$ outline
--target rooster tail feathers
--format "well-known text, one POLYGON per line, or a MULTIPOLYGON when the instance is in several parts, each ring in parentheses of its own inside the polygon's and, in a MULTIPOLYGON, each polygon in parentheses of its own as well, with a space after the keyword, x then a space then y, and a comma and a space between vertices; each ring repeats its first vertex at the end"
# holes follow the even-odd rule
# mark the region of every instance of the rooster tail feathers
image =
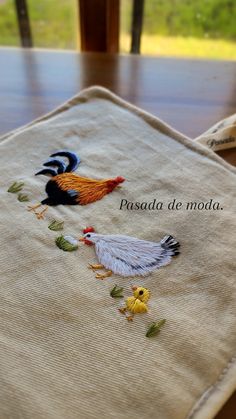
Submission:
POLYGON ((53 177, 60 174, 68 172, 72 172, 76 170, 81 161, 78 155, 77 155, 73 152, 69 151, 61 150, 54 153, 52 154, 48 160, 44 163, 43 162, 43 166, 47 167, 46 169, 42 169, 42 170, 36 173, 36 175, 49 175, 53 177), (66 157, 69 161, 67 165, 66 164, 63 160, 59 158, 55 158, 55 157, 59 157, 57 156, 66 157))
POLYGON ((76 170, 81 161, 78 155, 74 153, 75 152, 61 150, 51 155, 50 157, 53 157, 60 156, 68 158, 69 162, 65 169, 65 172, 72 172, 76 170))
POLYGON ((35 176, 40 175, 49 175, 53 177, 57 175, 58 174, 56 170, 52 168, 46 168, 48 169, 43 169, 36 173, 35 176))
POLYGON ((50 158, 42 165, 48 167, 55 166, 57 169, 57 174, 60 174, 65 172, 66 170, 66 166, 65 162, 61 159, 50 158))
POLYGON ((173 236, 169 235, 167 235, 162 239, 160 243, 163 249, 171 251, 171 252, 173 256, 177 256, 180 252, 179 251, 180 243, 173 238, 173 236))

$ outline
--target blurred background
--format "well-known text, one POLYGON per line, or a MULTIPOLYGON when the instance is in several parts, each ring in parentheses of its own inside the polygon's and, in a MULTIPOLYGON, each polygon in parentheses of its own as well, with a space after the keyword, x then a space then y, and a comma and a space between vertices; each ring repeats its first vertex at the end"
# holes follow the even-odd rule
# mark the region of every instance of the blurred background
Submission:
MULTIPOLYGON (((236 0, 146 0, 141 3, 141 16, 136 16, 142 31, 140 46, 135 52, 150 55, 229 60, 236 60, 236 50, 235 46, 236 36, 236 0)), ((26 6, 32 46, 36 48, 62 49, 69 50, 80 50, 79 4, 77 0, 0 0, 0 46, 21 46, 21 40, 19 34, 19 8, 26 6)), ((120 0, 120 14, 119 49, 121 53, 129 53, 131 49, 131 33, 135 30, 133 26, 133 8, 134 4, 132 0, 120 0)))

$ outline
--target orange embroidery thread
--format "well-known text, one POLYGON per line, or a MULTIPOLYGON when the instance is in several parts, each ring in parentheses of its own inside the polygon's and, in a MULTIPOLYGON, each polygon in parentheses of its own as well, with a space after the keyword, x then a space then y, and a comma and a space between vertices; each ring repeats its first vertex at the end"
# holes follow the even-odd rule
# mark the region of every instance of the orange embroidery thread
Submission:
MULTIPOLYGON (((111 193, 117 186, 125 180, 123 177, 119 176, 113 179, 99 180, 82 177, 74 173, 80 162, 80 158, 74 152, 62 150, 51 155, 49 160, 43 164, 44 168, 35 174, 38 175, 50 175, 52 178, 47 183, 45 189, 48 197, 41 202, 42 205, 56 206, 57 205, 85 205, 101 199, 107 194, 111 193), (59 157, 68 158, 68 164, 66 165, 65 161, 59 157)), ((34 211, 34 207, 29 209, 34 211)))
POLYGON ((71 173, 66 173, 55 176, 52 180, 55 181, 62 191, 72 190, 79 193, 75 200, 79 205, 85 205, 94 202, 103 198, 107 194, 111 193, 115 187, 124 181, 124 178, 118 177, 114 179, 100 180, 96 180, 88 178, 81 177, 75 174, 71 173))

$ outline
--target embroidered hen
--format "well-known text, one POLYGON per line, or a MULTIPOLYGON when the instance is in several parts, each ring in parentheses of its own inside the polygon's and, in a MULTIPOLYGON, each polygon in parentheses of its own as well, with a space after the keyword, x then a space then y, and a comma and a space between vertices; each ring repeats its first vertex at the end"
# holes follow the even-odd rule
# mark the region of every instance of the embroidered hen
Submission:
POLYGON ((89 265, 94 270, 106 268, 108 271, 103 274, 96 273, 96 278, 104 279, 114 273, 124 277, 145 276, 149 274, 157 269, 170 263, 173 256, 178 256, 180 244, 170 235, 166 236, 159 242, 153 242, 139 239, 123 235, 107 235, 97 234, 93 232, 89 232, 85 230, 86 234, 79 240, 88 245, 95 244, 95 252, 100 264, 96 265, 89 265))
POLYGON ((73 173, 77 168, 80 162, 80 159, 74 152, 61 150, 51 155, 49 160, 43 164, 44 168, 35 174, 38 175, 50 175, 52 178, 47 182, 45 190, 48 196, 38 204, 28 208, 29 210, 35 212, 38 218, 42 218, 47 208, 45 208, 39 213, 34 211, 41 206, 41 205, 54 206, 61 204, 64 205, 86 205, 101 199, 107 194, 111 193, 117 186, 125 180, 123 177, 119 176, 113 179, 98 180, 79 176, 78 174, 73 173), (69 160, 67 164, 59 157, 65 157, 69 160))

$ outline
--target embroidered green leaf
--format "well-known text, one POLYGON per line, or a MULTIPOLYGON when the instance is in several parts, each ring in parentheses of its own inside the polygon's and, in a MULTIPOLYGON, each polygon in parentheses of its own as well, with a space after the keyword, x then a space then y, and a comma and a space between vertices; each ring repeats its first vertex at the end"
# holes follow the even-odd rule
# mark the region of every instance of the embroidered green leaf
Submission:
POLYGON ((21 191, 24 185, 24 182, 15 182, 9 187, 8 192, 13 193, 17 193, 21 191))
POLYGON ((114 298, 123 298, 123 289, 122 287, 118 287, 116 284, 110 292, 110 296, 114 298))
POLYGON ((78 241, 72 237, 70 236, 64 236, 60 235, 62 236, 57 237, 55 241, 56 245, 61 249, 64 251, 74 251, 78 249, 78 241))
POLYGON ((18 201, 23 202, 28 202, 29 200, 28 195, 21 193, 19 193, 17 197, 18 201))
POLYGON ((154 322, 150 324, 148 329, 146 333, 146 337, 150 337, 154 336, 158 334, 162 326, 165 324, 166 320, 167 319, 163 319, 157 322, 154 322))
POLYGON ((49 229, 53 231, 58 231, 63 230, 64 226, 64 221, 59 221, 53 220, 48 226, 49 229))

